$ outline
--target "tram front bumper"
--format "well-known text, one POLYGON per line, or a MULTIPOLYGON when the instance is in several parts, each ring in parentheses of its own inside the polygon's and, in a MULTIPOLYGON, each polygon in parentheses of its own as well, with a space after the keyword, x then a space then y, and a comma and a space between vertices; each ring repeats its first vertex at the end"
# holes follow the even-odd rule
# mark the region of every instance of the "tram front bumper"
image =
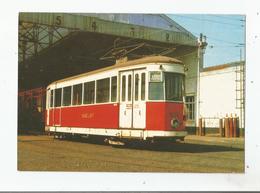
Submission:
POLYGON ((158 138, 156 137, 165 138, 183 138, 188 135, 187 131, 145 131, 144 137, 145 136, 147 138, 158 138))

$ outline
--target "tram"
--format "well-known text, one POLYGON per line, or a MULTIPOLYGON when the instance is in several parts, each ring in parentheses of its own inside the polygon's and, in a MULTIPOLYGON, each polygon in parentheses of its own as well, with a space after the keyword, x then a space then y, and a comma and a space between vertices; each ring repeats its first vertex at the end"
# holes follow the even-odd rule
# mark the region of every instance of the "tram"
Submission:
POLYGON ((135 139, 144 141, 169 139, 174 140, 178 139, 183 140, 187 133, 185 129, 184 100, 183 96, 184 92, 184 66, 182 62, 174 58, 163 56, 148 56, 140 59, 128 60, 122 60, 111 66, 53 82, 46 88, 46 111, 45 130, 58 136, 78 135, 93 136, 102 136, 108 139, 128 140, 135 139))

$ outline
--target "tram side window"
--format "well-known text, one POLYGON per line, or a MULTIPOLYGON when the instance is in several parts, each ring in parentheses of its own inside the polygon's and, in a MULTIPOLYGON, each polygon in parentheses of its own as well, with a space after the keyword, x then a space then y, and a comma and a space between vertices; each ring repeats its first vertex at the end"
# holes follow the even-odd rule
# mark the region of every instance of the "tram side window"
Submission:
POLYGON ((69 87, 64 87, 63 90, 63 104, 61 105, 66 106, 70 106, 71 104, 71 86, 67 86, 69 87))
POLYGON ((149 87, 148 92, 149 92, 148 96, 149 100, 164 100, 164 84, 162 80, 162 72, 156 71, 154 71, 149 73, 149 87))
POLYGON ((131 91, 132 85, 131 87, 132 81, 132 76, 130 75, 128 75, 128 101, 131 101, 131 95, 132 95, 131 91))
POLYGON ((145 82, 146 82, 145 79, 145 73, 142 73, 141 76, 141 100, 145 100, 145 85, 146 87, 145 82))
POLYGON ((95 99, 95 81, 90 81, 92 82, 88 82, 84 83, 84 96, 83 103, 86 104, 93 104, 95 99))
POLYGON ((55 89, 55 107, 60 107, 61 105, 61 90, 62 90, 60 87, 59 89, 55 89))
POLYGON ((115 76, 111 78, 111 102, 115 102, 117 99, 117 77, 115 76))
POLYGON ((53 102, 54 94, 54 90, 51 90, 50 95, 50 104, 49 102, 51 108, 52 106, 53 108, 53 102))
POLYGON ((109 102, 109 98, 110 78, 104 78, 106 79, 97 80, 97 89, 96 93, 97 99, 96 97, 96 102, 99 103, 109 102))
POLYGON ((126 77, 124 74, 122 77, 122 101, 125 101, 126 89, 126 77))
POLYGON ((138 99, 139 85, 139 74, 135 74, 135 101, 139 100, 138 99))
POLYGON ((163 100, 164 98, 163 82, 150 82, 149 85, 149 100, 163 100))
POLYGON ((81 105, 82 103, 82 84, 76 84, 78 85, 74 85, 73 88, 73 105, 81 105))

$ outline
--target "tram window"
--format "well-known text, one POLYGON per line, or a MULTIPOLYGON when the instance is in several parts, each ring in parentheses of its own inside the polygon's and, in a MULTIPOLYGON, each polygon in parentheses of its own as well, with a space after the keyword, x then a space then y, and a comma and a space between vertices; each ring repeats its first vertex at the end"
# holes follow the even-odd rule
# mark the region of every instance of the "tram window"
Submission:
POLYGON ((115 76, 111 78, 111 102, 115 102, 117 99, 117 77, 115 76))
POLYGON ((126 87, 126 77, 124 74, 122 77, 122 101, 125 101, 126 87))
POLYGON ((166 74, 165 72, 165 84, 166 96, 166 100, 182 101, 183 99, 182 85, 183 83, 183 75, 175 73, 171 73, 167 72, 166 74))
POLYGON ((86 104, 93 104, 95 99, 95 81, 90 81, 92 82, 88 82, 84 83, 84 98, 83 103, 86 104))
POLYGON ((132 82, 132 78, 131 77, 133 76, 129 75, 128 76, 128 101, 131 101, 131 95, 132 95, 131 91, 132 85, 131 87, 132 82))
POLYGON ((50 104, 49 102, 51 108, 52 106, 53 108, 53 100, 54 94, 54 90, 51 90, 50 99, 50 104))
POLYGON ((57 89, 55 89, 55 107, 60 107, 61 105, 61 88, 57 89))
POLYGON ((145 73, 142 73, 141 76, 141 100, 145 100, 145 81, 146 83, 145 78, 145 73))
POLYGON ((76 84, 78 85, 74 85, 73 88, 73 105, 81 105, 82 103, 82 84, 76 84))
POLYGON ((101 103, 108 102, 109 100, 109 92, 110 82, 110 78, 104 78, 106 79, 97 80, 97 91, 96 95, 97 97, 96 101, 97 103, 101 103))
POLYGON ((164 95, 163 82, 150 82, 149 85, 149 100, 162 100, 164 99, 164 95))
POLYGON ((70 106, 71 104, 71 86, 67 86, 69 87, 64 87, 63 90, 63 101, 62 105, 65 106, 70 106))
POLYGON ((135 74, 135 101, 139 100, 138 99, 139 85, 139 74, 135 74))

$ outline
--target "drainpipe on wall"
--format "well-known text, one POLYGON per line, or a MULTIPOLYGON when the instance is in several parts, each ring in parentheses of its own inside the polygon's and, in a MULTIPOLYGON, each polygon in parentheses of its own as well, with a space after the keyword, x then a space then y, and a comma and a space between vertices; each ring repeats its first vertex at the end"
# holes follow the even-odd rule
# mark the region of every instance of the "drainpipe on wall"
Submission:
POLYGON ((200 73, 203 68, 204 59, 203 61, 205 51, 207 44, 206 40, 206 36, 203 36, 202 32, 201 34, 200 32, 200 36, 198 40, 198 58, 197 75, 197 88, 196 105, 196 126, 197 130, 199 126, 200 110, 200 73))

